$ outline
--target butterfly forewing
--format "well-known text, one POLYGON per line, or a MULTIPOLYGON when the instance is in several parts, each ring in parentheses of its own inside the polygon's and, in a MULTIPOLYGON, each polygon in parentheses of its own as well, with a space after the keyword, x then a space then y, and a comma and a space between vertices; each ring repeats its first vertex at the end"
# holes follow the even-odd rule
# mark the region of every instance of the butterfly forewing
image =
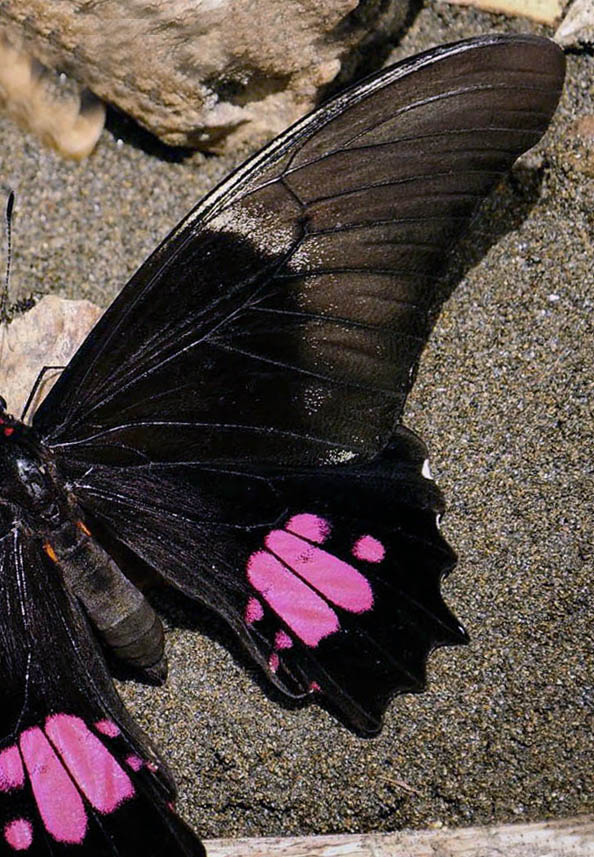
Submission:
POLYGON ((367 458, 382 450, 401 411, 413 372, 429 331, 428 312, 435 299, 435 283, 448 247, 468 222, 481 200, 518 155, 540 138, 556 105, 563 76, 563 55, 552 43, 528 37, 485 37, 415 57, 354 88, 295 127, 247 165, 196 209, 137 273, 80 350, 36 416, 35 423, 53 444, 68 445, 72 454, 100 462, 108 447, 138 450, 150 460, 218 460, 316 465, 334 460, 336 447, 367 458))

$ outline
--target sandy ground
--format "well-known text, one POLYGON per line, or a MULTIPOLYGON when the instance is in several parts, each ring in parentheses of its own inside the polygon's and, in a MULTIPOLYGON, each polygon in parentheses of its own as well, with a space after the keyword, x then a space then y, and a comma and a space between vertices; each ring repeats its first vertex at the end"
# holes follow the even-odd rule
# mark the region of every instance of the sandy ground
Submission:
MULTIPOLYGON (((316 706, 287 711, 266 695, 234 648, 226 649, 219 625, 175 598, 158 595, 166 615, 171 672, 165 689, 122 684, 122 695, 147 731, 154 736, 178 776, 181 812, 204 837, 387 830, 434 825, 464 825, 564 816, 592 809, 593 766, 591 661, 593 632, 587 606, 592 569, 592 330, 594 155, 576 141, 571 123, 594 111, 594 58, 570 54, 567 89, 552 129, 536 155, 531 155, 489 202, 460 255, 451 283, 459 282, 430 340, 405 418, 430 444, 433 470, 450 503, 444 530, 461 558, 457 570, 444 586, 447 599, 473 635, 471 647, 439 651, 430 662, 428 692, 394 701, 381 736, 369 741, 353 736, 316 706)), ((1 121, 0 181, 17 191, 12 288, 14 297, 51 292, 107 303, 152 248, 198 198, 229 172, 233 160, 197 155, 182 162, 170 161, 104 132, 96 153, 81 165, 66 164, 8 123, 1 121)), ((544 31, 527 23, 445 6, 430 6, 418 15, 393 59, 445 41, 494 30, 544 31)))

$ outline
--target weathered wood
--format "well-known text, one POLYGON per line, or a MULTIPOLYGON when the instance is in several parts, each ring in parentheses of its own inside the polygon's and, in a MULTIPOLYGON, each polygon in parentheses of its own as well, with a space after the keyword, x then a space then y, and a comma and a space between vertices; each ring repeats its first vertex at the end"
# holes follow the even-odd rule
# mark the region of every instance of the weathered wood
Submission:
POLYGON ((512 16, 526 17, 538 22, 550 25, 558 21, 562 13, 564 3, 560 0, 445 0, 455 5, 469 5, 482 10, 512 16))
POLYGON ((279 838, 260 838, 232 840, 213 840, 205 842, 208 857, 594 857, 594 816, 587 816, 525 824, 402 832, 387 834, 366 834, 279 838))

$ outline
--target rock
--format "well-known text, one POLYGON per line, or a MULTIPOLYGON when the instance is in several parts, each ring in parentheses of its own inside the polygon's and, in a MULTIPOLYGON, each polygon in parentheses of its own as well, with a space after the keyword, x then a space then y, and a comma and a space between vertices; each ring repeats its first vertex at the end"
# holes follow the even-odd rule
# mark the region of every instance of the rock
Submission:
MULTIPOLYGON (((45 297, 34 307, 23 315, 18 317, 9 325, 0 326, 0 394, 6 399, 9 411, 16 416, 20 416, 33 386, 41 370, 47 365, 65 367, 91 328, 104 311, 87 300, 77 301, 65 300, 51 294, 45 297)), ((34 399, 34 404, 29 416, 45 396, 59 375, 59 371, 48 372, 34 399)))
POLYGON ((105 110, 103 105, 92 93, 70 86, 55 73, 48 70, 26 53, 4 39, 0 33, 0 108, 9 114, 13 120, 42 139, 45 144, 54 148, 64 156, 75 159, 82 159, 92 151, 104 126, 105 110))
POLYGON ((65 72, 101 98, 129 114, 167 144, 220 150, 236 148, 248 140, 252 145, 278 133, 314 106, 322 88, 335 79, 344 65, 351 66, 354 53, 366 46, 382 44, 403 25, 409 0, 156 0, 104 0, 100 3, 75 0, 4 0, 0 6, 0 23, 12 45, 21 46, 47 66, 65 72))
POLYGON ((582 45, 594 45, 594 0, 575 0, 556 32, 554 37, 557 42, 564 47, 576 47, 582 45))
MULTIPOLYGON (((586 176, 590 179, 594 179, 594 114, 587 114, 578 119, 570 126, 569 131, 565 139, 564 166, 569 167, 586 176)), ((594 187, 590 187, 594 193, 594 187)), ((594 194, 592 199, 594 203, 594 194)))

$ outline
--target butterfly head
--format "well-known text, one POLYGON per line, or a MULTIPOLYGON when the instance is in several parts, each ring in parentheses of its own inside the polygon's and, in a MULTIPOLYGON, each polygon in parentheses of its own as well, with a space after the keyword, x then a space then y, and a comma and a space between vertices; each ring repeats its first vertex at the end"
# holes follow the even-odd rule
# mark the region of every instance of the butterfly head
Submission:
POLYGON ((5 399, 0 396, 0 443, 2 439, 9 439, 20 435, 20 427, 24 427, 22 423, 7 412, 7 405, 5 399))

